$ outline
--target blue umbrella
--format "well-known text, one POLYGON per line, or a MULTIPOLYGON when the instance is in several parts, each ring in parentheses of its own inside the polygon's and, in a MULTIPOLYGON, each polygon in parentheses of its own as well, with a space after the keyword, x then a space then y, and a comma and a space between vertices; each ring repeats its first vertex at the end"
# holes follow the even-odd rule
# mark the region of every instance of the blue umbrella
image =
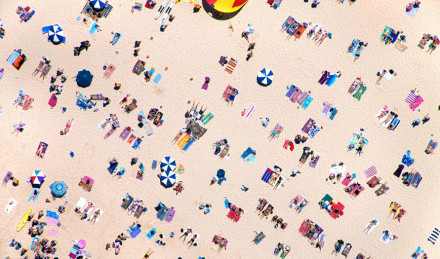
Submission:
POLYGON ((54 44, 59 44, 63 42, 65 42, 66 38, 65 38, 63 29, 57 24, 54 25, 50 26, 49 25, 48 33, 48 37, 50 41, 54 44))
POLYGON ((219 169, 217 172, 217 177, 220 178, 225 176, 225 171, 223 169, 219 169))
POLYGON ((90 6, 94 9, 98 11, 102 10, 103 9, 104 9, 106 3, 102 0, 91 0, 90 2, 90 6))
POLYGON ((76 79, 77 85, 84 88, 90 86, 91 83, 93 79, 93 75, 88 71, 84 69, 81 71, 79 71, 76 77, 76 79))
POLYGON ((164 157, 161 161, 161 168, 162 172, 174 171, 176 167, 176 162, 172 157, 166 156, 168 157, 164 157))
POLYGON ((175 173, 176 172, 170 171, 164 171, 159 175, 161 183, 165 188, 168 188, 174 185, 177 181, 177 177, 175 173))
POLYGON ((267 86, 271 84, 273 80, 273 75, 274 75, 272 71, 268 69, 264 68, 258 73, 257 77, 257 81, 260 85, 265 86, 267 86))
POLYGON ((61 197, 65 195, 67 191, 67 186, 64 181, 56 181, 50 185, 50 187, 52 194, 56 197, 61 197))

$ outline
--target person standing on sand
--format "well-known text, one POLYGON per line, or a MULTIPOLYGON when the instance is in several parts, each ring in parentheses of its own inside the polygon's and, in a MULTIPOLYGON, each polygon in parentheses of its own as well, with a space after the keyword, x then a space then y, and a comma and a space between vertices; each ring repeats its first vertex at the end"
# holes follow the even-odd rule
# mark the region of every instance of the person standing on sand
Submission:
POLYGON ((247 54, 246 61, 250 61, 248 60, 253 56, 253 52, 251 50, 251 52, 247 54))

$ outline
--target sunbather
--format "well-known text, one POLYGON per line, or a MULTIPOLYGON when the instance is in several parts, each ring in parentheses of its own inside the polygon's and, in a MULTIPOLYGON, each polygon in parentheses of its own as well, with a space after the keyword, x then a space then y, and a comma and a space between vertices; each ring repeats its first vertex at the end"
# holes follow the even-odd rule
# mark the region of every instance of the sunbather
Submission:
POLYGON ((188 241, 189 247, 193 246, 194 244, 194 243, 198 237, 198 234, 194 234, 192 238, 188 241))
POLYGON ((367 226, 367 227, 364 228, 363 232, 368 233, 376 224, 377 226, 377 222, 376 220, 372 220, 367 226))
POLYGON ((35 70, 32 74, 34 76, 38 74, 40 71, 41 73, 41 70, 43 67, 45 63, 44 61, 40 61, 38 66, 37 66, 35 70))
POLYGON ((88 202, 88 205, 87 206, 81 214, 80 213, 81 217, 82 217, 87 214, 89 210, 95 206, 92 202, 88 202))
POLYGON ((183 241, 184 240, 188 237, 188 235, 192 233, 192 229, 191 228, 187 228, 185 232, 179 237, 179 239, 183 237, 184 237, 183 241))
POLYGON ((91 220, 91 223, 96 223, 97 218, 101 215, 101 210, 99 209, 97 209, 94 214, 94 215, 91 220))
POLYGON ((64 130, 60 131, 60 135, 67 135, 65 134, 69 133, 70 129, 72 125, 73 119, 69 120, 67 121, 69 122, 67 122, 64 130))

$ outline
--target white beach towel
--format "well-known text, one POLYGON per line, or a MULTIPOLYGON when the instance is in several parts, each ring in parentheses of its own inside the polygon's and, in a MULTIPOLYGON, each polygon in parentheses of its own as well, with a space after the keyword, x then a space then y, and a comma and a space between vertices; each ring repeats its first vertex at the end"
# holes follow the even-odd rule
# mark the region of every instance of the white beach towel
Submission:
POLYGON ((245 119, 250 119, 253 115, 257 108, 257 107, 252 104, 245 110, 245 111, 243 115, 243 117, 247 118, 245 119))
POLYGON ((8 202, 8 204, 6 208, 6 212, 9 214, 13 213, 12 212, 12 210, 18 203, 18 201, 14 199, 10 198, 8 202))

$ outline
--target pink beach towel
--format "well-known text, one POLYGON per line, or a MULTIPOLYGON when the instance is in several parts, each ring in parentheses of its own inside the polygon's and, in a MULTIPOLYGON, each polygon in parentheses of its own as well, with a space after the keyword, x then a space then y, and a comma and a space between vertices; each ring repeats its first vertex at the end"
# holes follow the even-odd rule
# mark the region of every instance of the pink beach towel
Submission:
POLYGON ((243 117, 247 118, 245 119, 250 119, 256 110, 258 108, 252 104, 244 111, 243 117))
POLYGON ((297 103, 297 101, 300 95, 301 96, 303 94, 302 89, 301 91, 298 87, 297 89, 292 95, 290 98, 291 101, 295 103, 296 101, 297 103))
POLYGON ((364 172, 366 177, 368 178, 376 174, 377 172, 377 170, 375 166, 373 166, 371 167, 365 171, 364 172))
POLYGON ((412 111, 413 111, 422 103, 423 103, 424 100, 423 99, 421 96, 418 96, 409 106, 412 111))
POLYGON ((302 96, 298 99, 297 103, 301 105, 304 104, 304 103, 309 96, 308 92, 304 92, 302 96))
POLYGON ((341 183, 342 185, 346 186, 350 185, 349 184, 352 180, 352 178, 347 176, 349 176, 349 173, 341 183))
POLYGON ((326 101, 324 104, 324 107, 322 111, 322 116, 326 117, 328 113, 332 106, 328 103, 326 101))

